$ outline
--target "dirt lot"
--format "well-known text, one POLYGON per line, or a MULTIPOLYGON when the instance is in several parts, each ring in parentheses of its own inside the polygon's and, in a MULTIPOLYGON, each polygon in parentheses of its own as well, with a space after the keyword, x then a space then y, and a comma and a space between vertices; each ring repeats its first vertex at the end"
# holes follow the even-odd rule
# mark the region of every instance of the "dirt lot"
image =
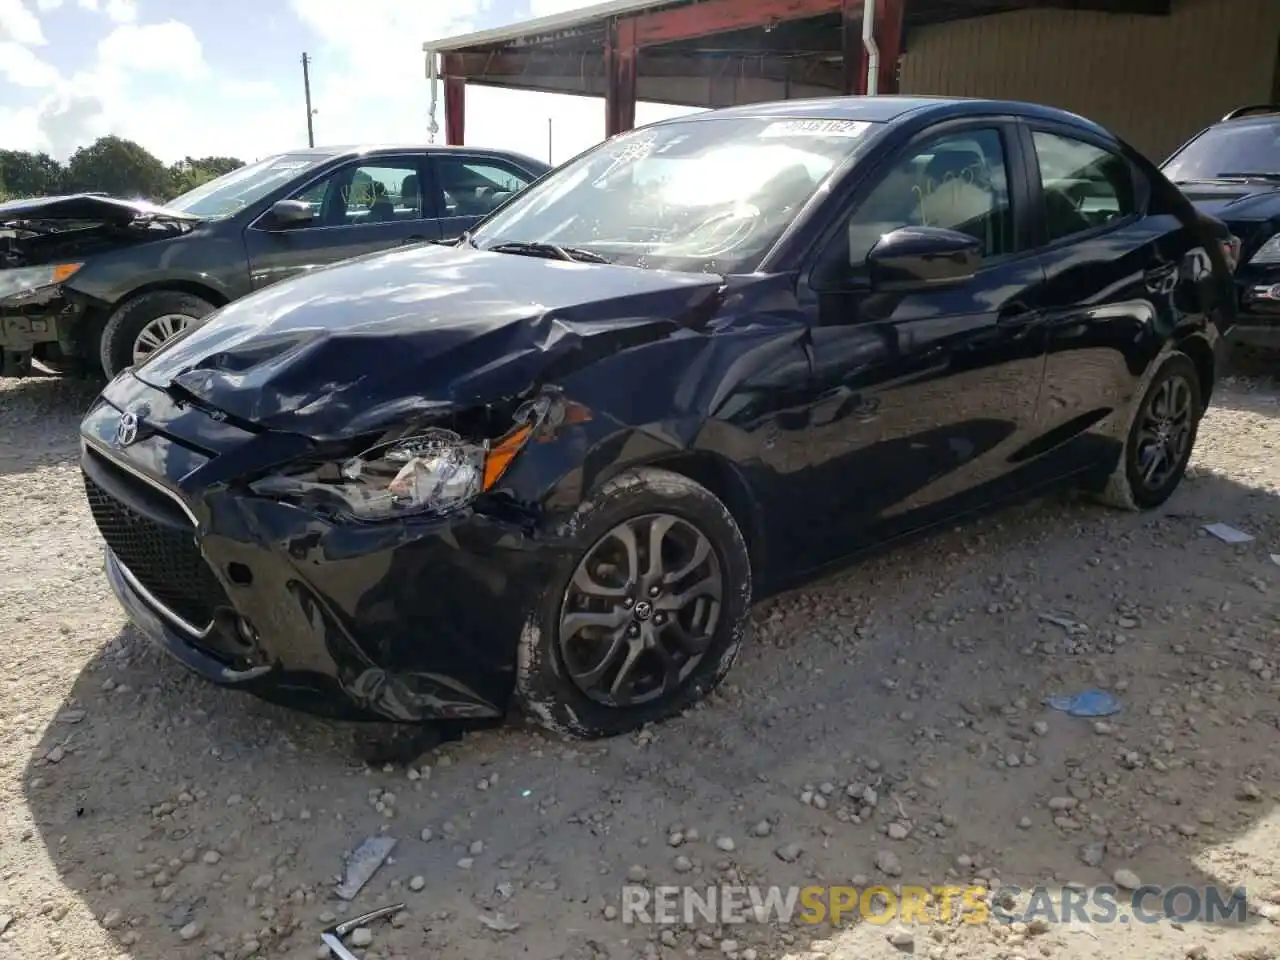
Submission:
POLYGON ((941 958, 1268 958, 1280 944, 1280 607, 1280 499, 1280 392, 1272 381, 1237 381, 1222 387, 1202 431, 1192 476, 1163 512, 1138 517, 1056 498, 928 539, 757 610, 755 635, 727 688, 703 709, 638 737, 587 746, 562 744, 526 730, 481 731, 423 758, 413 770, 369 770, 353 759, 346 731, 201 685, 132 633, 108 593, 75 462, 75 423, 95 388, 46 378, 0 387, 0 721, 0 958, 314 958, 328 919, 404 900, 405 914, 374 925, 366 958, 830 957, 869 960, 906 953, 941 958), (886 884, 1110 884, 1120 870, 1157 886, 1245 886, 1251 910, 1245 923, 933 924, 627 926, 617 914, 623 883, 886 884), (376 833, 399 838, 397 850, 352 905, 334 901, 331 889, 345 852, 376 833), (1124 710, 1104 721, 1073 718, 1041 705, 1045 696, 1097 686, 1117 694, 1124 710), (1200 526, 1223 520, 1258 537, 1235 547, 1206 536, 1200 526), (1089 626, 1078 633, 1040 619, 1050 610, 1089 626))

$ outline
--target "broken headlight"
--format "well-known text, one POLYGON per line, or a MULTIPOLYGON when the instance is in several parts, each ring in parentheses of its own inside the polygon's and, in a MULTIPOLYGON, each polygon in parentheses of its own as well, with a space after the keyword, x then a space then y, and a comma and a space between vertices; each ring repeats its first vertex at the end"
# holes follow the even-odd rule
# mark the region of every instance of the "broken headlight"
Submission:
POLYGON ((0 269, 0 300, 29 295, 45 288, 63 283, 78 271, 83 266, 79 262, 38 266, 0 269))
POLYGON ((425 513, 442 513, 464 505, 496 484, 534 430, 526 422, 494 441, 469 442, 451 431, 432 428, 416 434, 382 442, 354 457, 289 474, 268 476, 250 485, 254 493, 296 502, 327 511, 346 514, 361 520, 379 520, 425 513))

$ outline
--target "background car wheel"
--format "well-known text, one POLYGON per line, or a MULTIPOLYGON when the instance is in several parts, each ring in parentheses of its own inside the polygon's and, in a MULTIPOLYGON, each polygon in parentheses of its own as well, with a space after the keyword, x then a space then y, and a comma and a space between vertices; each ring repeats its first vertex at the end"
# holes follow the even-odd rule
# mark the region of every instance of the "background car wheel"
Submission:
POLYGON ((103 331, 100 348, 101 365, 109 379, 124 369, 141 362, 163 343, 195 321, 202 319, 214 311, 214 305, 196 296, 176 291, 155 291, 135 298, 117 309, 107 322, 103 331))
POLYGON ((746 543, 729 509, 708 490, 684 476, 657 469, 638 469, 609 480, 577 513, 577 549, 561 563, 539 608, 531 611, 522 637, 517 668, 517 700, 526 713, 555 732, 586 738, 613 736, 678 713, 709 693, 732 668, 750 619, 751 569, 746 543))
POLYGON ((1196 366, 1185 354, 1174 353, 1163 362, 1150 382, 1135 412, 1120 459, 1100 498, 1109 505, 1128 510, 1150 509, 1160 506, 1170 497, 1183 478, 1196 438, 1203 409, 1201 387, 1196 366))

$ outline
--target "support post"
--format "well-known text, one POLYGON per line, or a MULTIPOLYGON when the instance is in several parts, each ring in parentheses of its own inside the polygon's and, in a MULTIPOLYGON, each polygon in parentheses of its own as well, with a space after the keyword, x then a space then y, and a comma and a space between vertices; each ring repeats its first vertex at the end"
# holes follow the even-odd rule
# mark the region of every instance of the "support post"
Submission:
POLYGON ((465 95, 466 89, 465 76, 458 72, 451 56, 444 56, 443 61, 443 80, 445 107, 445 121, 446 143, 453 146, 464 145, 465 127, 465 95))
POLYGON ((895 94, 899 92, 899 66, 903 47, 905 10, 908 0, 878 0, 875 31, 880 53, 880 60, 877 92, 883 94, 895 94))
POLYGON ((615 18, 610 24, 605 49, 606 83, 606 136, 611 137, 617 134, 634 128, 637 90, 637 50, 635 21, 627 18, 615 18))

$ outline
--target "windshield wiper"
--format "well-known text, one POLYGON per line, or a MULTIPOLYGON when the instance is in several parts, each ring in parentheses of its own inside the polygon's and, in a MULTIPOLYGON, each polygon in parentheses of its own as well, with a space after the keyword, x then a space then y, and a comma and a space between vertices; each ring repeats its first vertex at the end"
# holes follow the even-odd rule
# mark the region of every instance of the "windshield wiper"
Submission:
POLYGON ((561 259, 567 261, 608 264, 608 258, 594 252, 574 247, 568 247, 550 243, 536 242, 511 241, 501 243, 485 248, 488 252, 493 252, 561 259))
POLYGON ((1273 182, 1280 182, 1280 173, 1272 172, 1224 172, 1217 175, 1217 178, 1224 179, 1251 179, 1268 181, 1273 182))

